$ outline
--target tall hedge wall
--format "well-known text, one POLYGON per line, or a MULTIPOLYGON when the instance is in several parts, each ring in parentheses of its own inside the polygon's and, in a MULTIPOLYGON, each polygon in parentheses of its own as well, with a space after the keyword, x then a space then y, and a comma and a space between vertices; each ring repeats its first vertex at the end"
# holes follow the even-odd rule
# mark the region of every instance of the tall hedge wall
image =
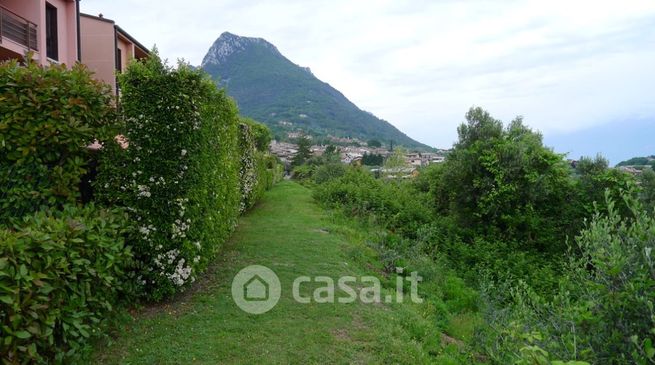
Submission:
POLYGON ((89 170, 90 151, 87 147, 95 140, 111 139, 116 125, 112 97, 108 87, 97 82, 83 66, 77 65, 70 69, 59 66, 44 68, 33 63, 22 66, 14 62, 0 63, 0 363, 69 363, 91 334, 98 331, 102 322, 120 298, 131 297, 125 269, 131 266, 131 253, 121 234, 130 226, 121 210, 99 209, 93 205, 80 207, 80 183, 89 170))
POLYGON ((239 127, 239 141, 240 165, 239 176, 241 189, 241 199, 240 210, 243 212, 252 207, 262 196, 264 192, 272 187, 277 181, 281 180, 283 172, 282 166, 278 163, 278 159, 269 153, 268 148, 271 138, 271 133, 268 127, 251 119, 242 118, 239 127))
POLYGON ((236 105, 208 78, 183 63, 172 69, 155 56, 144 63, 132 63, 120 78, 121 94, 119 112, 108 87, 95 81, 83 66, 43 68, 34 64, 0 63, 0 254, 0 360, 4 363, 70 363, 91 335, 99 332, 103 321, 116 305, 122 305, 140 297, 150 300, 159 300, 173 294, 196 279, 232 232, 244 203, 250 207, 281 175, 276 159, 256 148, 269 143, 268 129, 252 121, 240 127, 236 105), (83 203, 80 198, 80 183, 90 178, 91 162, 97 167, 93 193, 83 203), (93 155, 87 147, 94 141, 102 142, 102 149, 93 155))
POLYGON ((79 183, 87 171, 87 164, 90 157, 87 146, 95 140, 103 140, 109 137, 115 125, 115 118, 108 86, 94 80, 84 66, 78 65, 69 70, 62 66, 42 67, 34 63, 28 63, 24 68, 13 61, 0 66, 0 187, 0 224, 8 224, 10 219, 29 214, 44 206, 60 206, 66 203, 75 203, 79 196, 79 183))
POLYGON ((154 56, 144 63, 133 63, 119 79, 121 90, 121 110, 128 147, 124 149, 114 143, 104 148, 96 182, 97 196, 105 202, 125 206, 138 228, 129 238, 138 262, 138 282, 147 299, 158 300, 170 295, 197 277, 227 238, 236 224, 241 196, 239 186, 238 112, 234 103, 207 78, 201 73, 182 63, 175 68, 168 67, 158 57, 154 56))

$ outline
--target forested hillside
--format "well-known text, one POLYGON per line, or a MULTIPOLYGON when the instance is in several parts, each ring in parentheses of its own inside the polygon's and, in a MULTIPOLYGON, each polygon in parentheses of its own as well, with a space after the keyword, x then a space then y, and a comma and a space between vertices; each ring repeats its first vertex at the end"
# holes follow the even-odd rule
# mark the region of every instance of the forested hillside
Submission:
POLYGON ((414 148, 426 149, 429 147, 412 139, 387 122, 376 117, 372 114, 360 109, 346 98, 342 93, 315 77, 308 68, 303 68, 291 62, 278 51, 276 47, 263 39, 242 37, 226 32, 219 37, 209 50, 202 63, 202 68, 215 78, 237 102, 242 114, 267 124, 279 138, 285 139, 288 132, 300 129, 315 136, 332 136, 358 138, 364 141, 374 139, 414 148))

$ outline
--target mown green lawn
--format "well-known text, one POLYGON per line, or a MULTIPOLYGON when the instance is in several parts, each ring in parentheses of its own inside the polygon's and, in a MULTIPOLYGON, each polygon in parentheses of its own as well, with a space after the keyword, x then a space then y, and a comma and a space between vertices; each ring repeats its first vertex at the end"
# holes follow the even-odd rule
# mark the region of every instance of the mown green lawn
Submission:
MULTIPOLYGON (((357 233, 344 222, 335 221, 313 202, 308 189, 293 182, 283 182, 274 187, 252 211, 242 218, 234 235, 209 273, 186 293, 166 304, 142 309, 121 325, 111 340, 99 342, 90 362, 104 364, 259 364, 358 363, 419 364, 423 363, 454 364, 464 362, 459 341, 438 331, 431 301, 422 303, 364 304, 359 301, 351 304, 301 304, 294 301, 291 292, 292 282, 298 276, 330 276, 335 280, 344 275, 376 275, 388 283, 393 281, 382 273, 374 251, 356 239, 357 233), (265 265, 277 273, 282 285, 282 296, 276 307, 261 315, 248 314, 237 307, 231 297, 231 279, 242 268, 252 264, 265 265)), ((457 327, 449 335, 464 337, 471 335, 469 330, 457 327)), ((455 316, 450 323, 467 322, 468 316, 455 316)), ((302 293, 311 290, 311 285, 305 285, 302 293)), ((392 293, 388 284, 384 294, 392 293)))

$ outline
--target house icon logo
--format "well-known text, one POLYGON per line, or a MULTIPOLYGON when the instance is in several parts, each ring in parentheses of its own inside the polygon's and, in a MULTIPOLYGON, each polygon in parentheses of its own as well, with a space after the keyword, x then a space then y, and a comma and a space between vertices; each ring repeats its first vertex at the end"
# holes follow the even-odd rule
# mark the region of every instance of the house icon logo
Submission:
POLYGON ((270 310, 276 305, 280 298, 281 294, 281 287, 279 279, 275 273, 267 267, 259 265, 251 265, 241 270, 234 278, 232 284, 232 293, 233 299, 239 308, 248 313, 255 314, 261 314, 270 310))
POLYGON ((250 301, 264 301, 268 300, 269 296, 269 284, 258 275, 254 275, 251 279, 247 281, 243 288, 244 292, 244 296, 245 300, 250 301))

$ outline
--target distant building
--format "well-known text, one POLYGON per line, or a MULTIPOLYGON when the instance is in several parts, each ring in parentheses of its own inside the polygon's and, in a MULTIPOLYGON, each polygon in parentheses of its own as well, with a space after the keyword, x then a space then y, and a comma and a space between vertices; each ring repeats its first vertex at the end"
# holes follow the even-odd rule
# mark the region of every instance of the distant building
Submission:
POLYGON ((110 85, 114 93, 118 94, 119 90, 116 80, 116 74, 122 72, 132 59, 140 60, 149 57, 148 49, 131 36, 111 19, 105 19, 102 15, 96 16, 80 13, 81 44, 83 63, 89 67, 95 74, 96 78, 110 85))
POLYGON ((642 174, 643 172, 643 170, 642 169, 638 169, 634 167, 630 166, 622 166, 618 167, 619 170, 626 173, 637 176, 642 174))

